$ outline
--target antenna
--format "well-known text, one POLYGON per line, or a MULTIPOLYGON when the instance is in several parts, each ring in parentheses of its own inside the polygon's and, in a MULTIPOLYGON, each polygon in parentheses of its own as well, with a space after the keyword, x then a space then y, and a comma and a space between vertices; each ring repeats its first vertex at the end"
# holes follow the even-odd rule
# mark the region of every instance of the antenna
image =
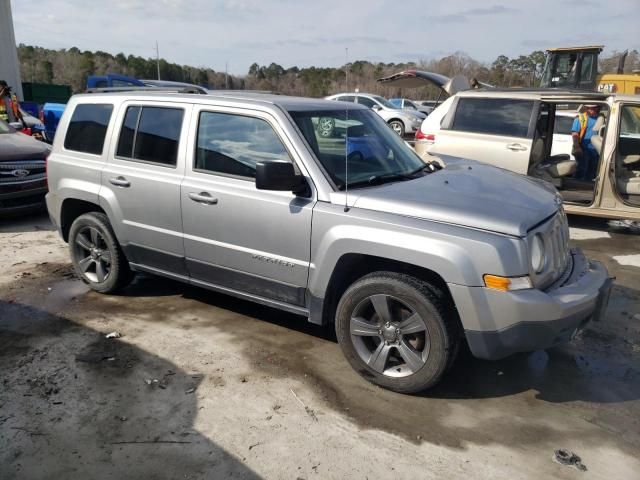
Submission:
MULTIPOLYGON (((345 120, 346 125, 345 136, 345 200, 344 213, 349 211, 348 203, 347 198, 348 200, 348 141, 349 125, 348 121, 349 119, 348 114, 349 110, 349 106, 347 103, 345 120)), ((345 66, 346 80, 347 82, 348 68, 348 47, 345 50, 345 66)))

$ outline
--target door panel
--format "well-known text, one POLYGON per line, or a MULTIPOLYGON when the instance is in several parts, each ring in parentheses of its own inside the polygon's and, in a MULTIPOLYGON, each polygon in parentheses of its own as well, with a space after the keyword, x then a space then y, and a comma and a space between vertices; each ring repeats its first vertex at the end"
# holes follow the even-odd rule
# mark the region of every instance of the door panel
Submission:
POLYGON ((203 137, 208 135, 206 141, 197 137, 200 113, 195 111, 191 139, 197 147, 191 156, 181 190, 185 251, 190 275, 195 279, 293 304, 303 305, 309 267, 311 223, 313 199, 299 197, 290 192, 256 190, 254 179, 246 177, 255 163, 255 155, 281 160, 282 153, 266 152, 265 139, 270 136, 282 144, 282 152, 289 156, 292 149, 283 132, 274 127, 265 114, 254 113, 255 117, 241 117, 250 125, 222 131, 223 123, 233 122, 235 116, 231 112, 224 113, 205 111, 203 115, 217 115, 216 121, 201 129, 203 137), (242 159, 242 167, 229 163, 229 159, 236 154, 242 159), (204 159, 197 160, 202 145, 210 149, 204 159), (231 174, 216 173, 213 169, 227 168, 232 164, 231 174), (246 118, 257 118, 260 131, 250 131, 254 122, 246 118), (237 153, 244 148, 245 154, 237 153))
MULTIPOLYGON (((143 123, 139 121, 124 122, 128 107, 137 108, 131 105, 124 105, 119 113, 119 117, 109 160, 102 173, 102 186, 101 195, 108 202, 118 224, 119 239, 130 261, 186 276, 180 205, 180 187, 184 174, 185 139, 188 132, 186 122, 189 118, 189 107, 161 104, 162 107, 178 109, 183 112, 183 119, 177 135, 178 145, 173 142, 175 165, 165 164, 151 160, 143 161, 132 158, 125 158, 123 151, 124 142, 133 151, 134 146, 131 140, 136 135, 139 145, 151 145, 146 150, 149 159, 154 157, 153 148, 160 142, 166 147, 167 139, 152 138, 151 132, 140 131, 133 135, 130 126, 143 123), (122 122, 123 142, 119 142, 122 122)), ((158 154, 158 160, 166 161, 166 148, 162 148, 163 152, 158 154)), ((131 152, 127 157, 137 155, 131 152)))
POLYGON ((532 143, 531 139, 473 133, 450 130, 440 130, 436 135, 435 143, 429 151, 433 154, 444 154, 478 161, 523 174, 527 174, 532 143))

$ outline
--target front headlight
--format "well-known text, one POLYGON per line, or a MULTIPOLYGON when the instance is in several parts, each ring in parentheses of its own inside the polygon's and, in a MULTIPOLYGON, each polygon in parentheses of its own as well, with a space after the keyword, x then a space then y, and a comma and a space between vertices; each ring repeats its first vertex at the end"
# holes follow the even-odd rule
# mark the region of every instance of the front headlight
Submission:
POLYGON ((541 273, 544 269, 546 261, 545 245, 541 234, 537 233, 533 238, 530 247, 530 255, 531 267, 533 271, 537 274, 541 273))

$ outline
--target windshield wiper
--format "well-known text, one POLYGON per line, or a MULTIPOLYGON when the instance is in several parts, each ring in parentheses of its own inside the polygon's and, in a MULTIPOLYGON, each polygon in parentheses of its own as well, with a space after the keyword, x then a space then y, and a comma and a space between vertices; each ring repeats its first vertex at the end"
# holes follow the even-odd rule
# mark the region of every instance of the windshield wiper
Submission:
MULTIPOLYGON (((402 181, 411 180, 415 178, 414 174, 392 173, 388 173, 390 174, 373 175, 366 180, 363 180, 347 184, 349 188, 355 188, 365 186, 369 186, 378 185, 390 182, 397 181, 402 181)), ((344 190, 344 187, 340 188, 344 190)))

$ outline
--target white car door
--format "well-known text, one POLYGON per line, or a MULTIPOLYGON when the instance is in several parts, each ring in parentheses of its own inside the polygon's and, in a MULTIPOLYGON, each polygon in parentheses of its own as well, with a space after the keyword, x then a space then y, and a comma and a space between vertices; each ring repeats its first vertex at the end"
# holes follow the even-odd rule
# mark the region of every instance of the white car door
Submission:
POLYGON ((451 118, 445 118, 444 123, 436 135, 434 143, 430 150, 432 154, 442 154, 475 160, 523 174, 527 174, 532 145, 534 100, 528 100, 501 98, 480 98, 463 96, 458 99, 456 109, 451 118))

